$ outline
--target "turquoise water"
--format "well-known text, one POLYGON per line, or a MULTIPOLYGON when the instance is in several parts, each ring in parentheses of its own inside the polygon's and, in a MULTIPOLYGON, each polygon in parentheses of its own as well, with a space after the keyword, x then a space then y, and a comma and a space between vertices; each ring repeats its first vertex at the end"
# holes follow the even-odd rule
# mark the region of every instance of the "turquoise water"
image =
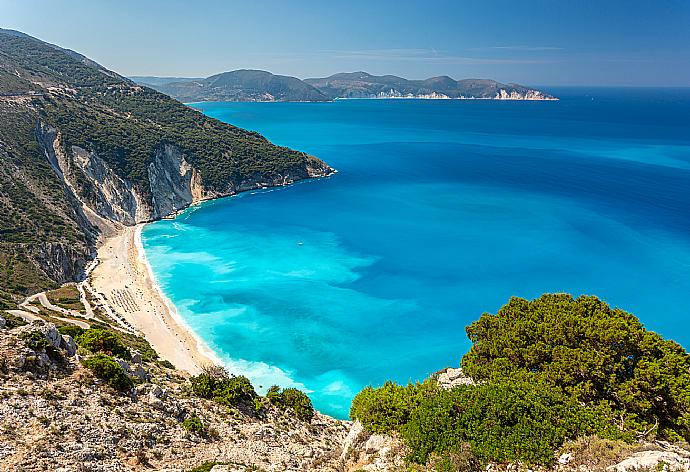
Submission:
POLYGON ((270 140, 318 155, 340 171, 334 176, 277 190, 256 192, 203 204, 175 219, 148 225, 142 234, 146 253, 159 283, 190 327, 215 351, 233 372, 245 374, 264 389, 275 383, 307 390, 319 410, 345 418, 352 396, 367 384, 418 379, 444 367, 456 365, 469 346, 463 328, 485 311, 494 312, 513 295, 534 298, 545 292, 567 291, 576 294, 594 294, 639 316, 647 327, 690 347, 690 91, 642 89, 553 90, 563 99, 558 102, 427 101, 338 101, 334 103, 212 103, 194 105, 210 116, 263 133, 270 140))

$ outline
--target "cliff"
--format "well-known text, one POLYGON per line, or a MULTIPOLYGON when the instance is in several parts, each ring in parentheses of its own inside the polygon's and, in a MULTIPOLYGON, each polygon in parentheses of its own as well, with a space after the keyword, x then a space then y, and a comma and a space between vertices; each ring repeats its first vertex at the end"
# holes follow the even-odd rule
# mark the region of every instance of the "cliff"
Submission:
POLYGON ((517 84, 506 84, 487 79, 466 79, 457 81, 447 76, 434 77, 423 80, 411 80, 391 75, 375 76, 364 72, 340 73, 324 78, 311 78, 303 80, 294 77, 278 76, 264 71, 238 70, 215 75, 205 79, 188 79, 152 77, 134 77, 137 82, 155 89, 183 102, 208 101, 321 101, 348 98, 368 98, 468 99, 525 100, 557 100, 552 95, 536 89, 517 84))
POLYGON ((289 184, 299 180, 329 175, 333 170, 320 160, 304 153, 273 145, 257 133, 243 130, 207 117, 152 89, 140 86, 73 51, 66 50, 14 31, 0 30, 0 206, 6 216, 0 224, 0 261, 12 269, 0 272, 0 308, 11 307, 19 297, 80 277, 86 263, 93 255, 96 241, 115 224, 131 225, 165 217, 199 201, 235 194, 250 189, 289 184))
POLYGON ((422 98, 445 99, 500 99, 523 100, 555 100, 555 97, 544 92, 517 84, 505 84, 487 79, 465 79, 457 81, 447 76, 434 77, 423 80, 410 80, 392 75, 376 76, 363 72, 341 73, 324 78, 305 79, 305 82, 314 86, 331 98, 422 98))

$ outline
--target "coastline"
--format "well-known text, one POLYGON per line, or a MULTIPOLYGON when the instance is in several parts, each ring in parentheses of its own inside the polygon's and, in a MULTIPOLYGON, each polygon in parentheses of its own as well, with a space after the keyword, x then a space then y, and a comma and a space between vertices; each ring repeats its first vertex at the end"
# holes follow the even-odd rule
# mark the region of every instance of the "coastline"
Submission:
POLYGON ((139 224, 131 227, 122 227, 113 235, 103 241, 97 249, 98 263, 90 273, 88 282, 95 291, 103 295, 109 307, 141 333, 162 358, 172 362, 175 367, 191 374, 197 374, 207 365, 221 365, 220 360, 193 332, 180 317, 171 301, 166 297, 157 283, 145 255, 141 241, 141 234, 144 224, 139 224))

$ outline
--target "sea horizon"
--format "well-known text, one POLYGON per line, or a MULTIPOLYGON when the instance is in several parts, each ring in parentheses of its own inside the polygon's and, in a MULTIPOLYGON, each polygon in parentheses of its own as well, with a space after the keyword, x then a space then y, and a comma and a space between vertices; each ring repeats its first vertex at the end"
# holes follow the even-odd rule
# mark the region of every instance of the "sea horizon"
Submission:
POLYGON ((278 189, 258 190, 195 205, 176 218, 146 225, 143 232, 144 247, 157 280, 187 326, 219 357, 232 373, 246 375, 264 392, 270 385, 295 386, 309 392, 318 410, 345 419, 351 398, 366 384, 378 385, 389 378, 402 382, 422 379, 441 368, 456 366, 470 345, 463 328, 485 312, 494 312, 512 296, 534 298, 545 292, 589 293, 638 316, 646 327, 688 346, 688 333, 682 331, 681 295, 663 286, 685 287, 679 277, 690 263, 690 242, 685 235, 682 183, 690 182, 690 143, 685 135, 662 122, 644 137, 635 136, 636 124, 617 111, 624 106, 653 120, 681 118, 680 105, 688 102, 687 92, 676 96, 666 88, 654 88, 641 97, 622 88, 602 93, 587 87, 567 94, 559 103, 483 101, 468 115, 460 101, 414 99, 349 101, 320 103, 210 102, 199 104, 207 115, 262 133, 271 141, 316 155, 340 171, 333 177, 278 189), (418 243, 383 241, 381 231, 394 231, 418 243), (658 303, 672 311, 662 317, 653 312, 654 293, 665 294, 658 303), (587 122, 590 111, 609 124, 608 130, 587 122), (421 219, 429 228, 423 231, 405 222, 407 215, 421 219), (663 180, 656 188, 652 178, 639 181, 642 169, 663 180), (637 267, 659 279, 649 285, 637 267), (626 190, 631 181, 639 185, 639 196, 626 190), (618 183, 613 192, 599 174, 618 183), (431 124, 415 128, 418 114, 431 124), (373 228, 367 236, 348 227, 373 228), (412 262, 385 266, 398 257, 412 262), (303 300, 291 300, 288 293, 300 293, 303 300), (665 265, 661 253, 673 254, 665 265), (644 203, 656 191, 656 201, 644 203), (436 279, 450 280, 435 287, 436 279), (400 128, 405 118, 413 124, 400 128), (608 266, 610 277, 600 271, 608 266))

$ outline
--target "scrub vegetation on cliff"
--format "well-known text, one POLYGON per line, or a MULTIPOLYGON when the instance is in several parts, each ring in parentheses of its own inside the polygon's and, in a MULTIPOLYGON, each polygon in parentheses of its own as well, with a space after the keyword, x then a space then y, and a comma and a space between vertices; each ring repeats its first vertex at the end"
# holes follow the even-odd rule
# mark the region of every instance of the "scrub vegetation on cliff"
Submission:
POLYGON ((353 401, 351 415, 372 432, 399 434, 408 449, 407 460, 420 464, 462 451, 469 451, 478 461, 515 462, 550 465, 555 459, 554 454, 566 441, 589 436, 628 442, 652 438, 671 441, 690 441, 690 355, 679 345, 645 329, 633 315, 610 307, 596 297, 584 296, 575 299, 565 294, 548 294, 531 301, 514 297, 494 315, 486 313, 466 329, 473 346, 462 359, 462 370, 474 380, 473 385, 460 385, 448 390, 439 386, 435 380, 404 386, 388 383, 378 388, 365 388, 353 401))

